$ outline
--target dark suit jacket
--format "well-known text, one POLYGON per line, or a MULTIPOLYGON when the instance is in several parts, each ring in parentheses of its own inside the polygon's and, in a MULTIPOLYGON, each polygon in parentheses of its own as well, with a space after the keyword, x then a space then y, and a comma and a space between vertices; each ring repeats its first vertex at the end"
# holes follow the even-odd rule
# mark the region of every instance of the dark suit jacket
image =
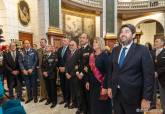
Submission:
POLYGON ((70 51, 68 46, 65 52, 63 58, 61 55, 63 47, 60 48, 59 48, 57 52, 58 60, 58 67, 64 67, 66 63, 69 51, 70 51))
POLYGON ((79 58, 78 55, 79 57, 79 52, 77 49, 72 56, 68 58, 66 65, 66 67, 65 72, 68 73, 73 77, 76 75, 76 71, 78 70, 79 59, 78 61, 79 58))
POLYGON ((130 104, 139 104, 143 98, 150 101, 152 100, 154 75, 154 66, 153 61, 150 54, 149 50, 144 46, 136 44, 132 44, 126 56, 123 67, 120 70, 118 63, 118 59, 121 48, 121 46, 115 47, 112 53, 112 68, 113 66, 112 76, 110 76, 109 87, 113 87, 112 88, 113 97, 115 97, 118 91, 121 91, 122 97, 123 95, 123 100, 130 104), (117 89, 118 84, 120 87, 120 89, 117 89))
POLYGON ((19 53, 20 52, 16 51, 16 55, 15 62, 12 57, 11 52, 6 53, 4 57, 5 69, 6 67, 7 73, 10 73, 14 70, 19 70, 19 66, 18 59, 19 53))
POLYGON ((165 50, 164 48, 156 58, 155 64, 155 68, 158 74, 158 79, 162 87, 165 88, 165 50))

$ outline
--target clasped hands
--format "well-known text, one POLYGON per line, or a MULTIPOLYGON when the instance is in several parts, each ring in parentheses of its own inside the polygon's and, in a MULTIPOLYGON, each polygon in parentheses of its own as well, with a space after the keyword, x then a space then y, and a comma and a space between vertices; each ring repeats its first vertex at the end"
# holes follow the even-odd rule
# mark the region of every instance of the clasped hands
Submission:
POLYGON ((33 69, 24 70, 26 69, 22 70, 23 74, 26 75, 31 75, 33 71, 33 69))

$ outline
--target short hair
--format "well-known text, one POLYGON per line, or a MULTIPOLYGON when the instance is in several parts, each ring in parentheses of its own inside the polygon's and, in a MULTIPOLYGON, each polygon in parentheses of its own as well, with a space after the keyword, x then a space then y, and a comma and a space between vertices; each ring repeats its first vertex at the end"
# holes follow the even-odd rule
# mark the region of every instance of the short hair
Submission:
POLYGON ((159 39, 160 39, 160 40, 163 44, 164 46, 165 44, 165 39, 161 37, 158 37, 154 40, 159 39))
POLYGON ((100 49, 102 50, 100 51, 104 51, 105 49, 105 42, 103 38, 99 37, 95 37, 93 41, 94 43, 94 40, 98 41, 100 49))
POLYGON ((147 42, 146 41, 146 45, 148 45, 148 49, 151 51, 152 50, 152 46, 151 43, 147 42))
POLYGON ((132 34, 135 34, 136 33, 136 29, 134 25, 130 24, 124 24, 124 26, 123 24, 119 30, 119 34, 120 34, 122 29, 125 27, 129 28, 132 34))
POLYGON ((70 43, 72 41, 76 43, 77 46, 78 44, 78 42, 76 40, 72 39, 71 38, 70 43))
POLYGON ((85 34, 88 40, 89 40, 89 35, 87 33, 83 33, 80 35, 85 34))
POLYGON ((40 39, 43 40, 47 43, 47 40, 44 38, 40 39))

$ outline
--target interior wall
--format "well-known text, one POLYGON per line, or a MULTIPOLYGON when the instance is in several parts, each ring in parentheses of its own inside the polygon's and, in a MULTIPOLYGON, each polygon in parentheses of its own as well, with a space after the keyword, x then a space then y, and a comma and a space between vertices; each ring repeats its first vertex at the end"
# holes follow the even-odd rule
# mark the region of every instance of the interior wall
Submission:
POLYGON ((27 4, 28 3, 30 10, 30 18, 31 16, 30 23, 29 22, 28 26, 24 26, 19 22, 18 15, 18 11, 17 7, 19 0, 5 0, 5 2, 7 9, 7 38, 8 40, 6 41, 10 42, 11 39, 19 39, 18 32, 19 34, 19 30, 20 31, 26 32, 33 33, 33 42, 37 42, 36 41, 38 34, 38 19, 37 12, 38 14, 37 9, 37 0, 36 0, 32 2, 30 1, 32 0, 26 0, 27 4))
POLYGON ((95 23, 96 27, 95 25, 96 29, 95 27, 96 31, 96 37, 100 37, 100 16, 96 16, 95 23))
POLYGON ((163 27, 164 29, 165 27, 165 13, 156 13, 151 15, 150 15, 137 18, 128 20, 122 21, 122 25, 123 24, 129 23, 134 25, 135 26, 139 25, 138 24, 148 20, 154 20, 159 22, 163 27))
POLYGON ((117 0, 120 2, 129 2, 142 1, 149 1, 147 0, 117 0))
POLYGON ((140 24, 140 28, 139 28, 143 33, 143 34, 140 39, 140 44, 145 44, 146 42, 150 42, 153 46, 154 40, 154 35, 156 35, 156 22, 151 22, 153 23, 144 23, 140 24))
POLYGON ((39 25, 38 32, 39 30, 38 37, 38 41, 37 41, 39 45, 39 43, 41 38, 47 38, 46 32, 47 33, 48 32, 49 22, 49 1, 47 0, 39 0, 38 5, 38 10, 39 8, 38 13, 38 25, 39 23, 38 27, 39 25))
POLYGON ((0 28, 4 29, 3 30, 3 34, 2 34, 6 39, 6 34, 7 30, 6 32, 7 26, 7 19, 6 8, 3 0, 0 0, 0 28))

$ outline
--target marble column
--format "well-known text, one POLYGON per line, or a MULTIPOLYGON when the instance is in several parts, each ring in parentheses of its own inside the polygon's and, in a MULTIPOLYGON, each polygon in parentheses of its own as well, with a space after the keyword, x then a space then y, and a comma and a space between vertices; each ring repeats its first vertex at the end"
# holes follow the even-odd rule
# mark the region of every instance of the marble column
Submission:
POLYGON ((117 35, 115 34, 117 34, 117 0, 103 0, 102 7, 103 5, 103 12, 101 20, 102 25, 101 29, 102 27, 103 32, 101 33, 103 37, 108 33, 117 35))
POLYGON ((49 26, 59 28, 61 28, 61 25, 60 27, 61 23, 61 0, 49 0, 49 26))

